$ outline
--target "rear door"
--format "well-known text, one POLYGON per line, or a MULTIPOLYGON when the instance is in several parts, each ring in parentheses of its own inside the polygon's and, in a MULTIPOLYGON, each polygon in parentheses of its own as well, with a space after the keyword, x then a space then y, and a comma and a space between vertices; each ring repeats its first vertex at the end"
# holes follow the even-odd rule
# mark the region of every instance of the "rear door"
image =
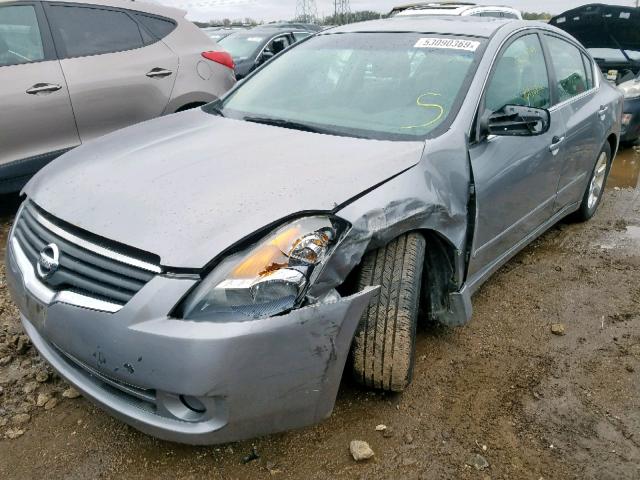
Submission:
POLYGON ((77 145, 79 141, 66 83, 58 60, 56 56, 43 12, 39 3, 18 2, 0 5, 0 177, 19 177, 33 173, 59 152, 77 145), (18 159, 22 162, 7 166, 18 159))
POLYGON ((162 41, 158 41, 142 24, 135 20, 133 14, 124 10, 74 4, 48 4, 46 10, 61 63, 68 85, 80 136, 83 142, 117 129, 156 117, 161 115, 170 99, 178 68, 178 57, 162 41))
MULTIPOLYGON (((468 275, 481 278, 496 264, 523 245, 529 236, 545 223, 552 215, 558 181, 563 163, 562 139, 565 135, 564 118, 560 112, 551 112, 551 129, 543 135, 522 137, 492 136, 478 139, 469 149, 473 171, 477 203, 477 221, 468 275)), ((507 104, 525 105, 548 109, 551 105, 550 82, 546 60, 539 35, 535 32, 530 31, 517 36, 506 45, 497 57, 480 105, 479 115, 497 111, 507 104)))
POLYGON ((552 76, 556 94, 552 111, 557 114, 561 114, 567 127, 564 150, 563 165, 558 185, 558 192, 554 210, 558 211, 568 205, 580 201, 585 191, 588 179, 594 166, 604 138, 606 138, 606 125, 603 121, 606 115, 613 115, 606 105, 599 105, 595 83, 594 67, 591 61, 577 46, 563 38, 547 33, 543 37, 547 47, 553 72, 552 76))

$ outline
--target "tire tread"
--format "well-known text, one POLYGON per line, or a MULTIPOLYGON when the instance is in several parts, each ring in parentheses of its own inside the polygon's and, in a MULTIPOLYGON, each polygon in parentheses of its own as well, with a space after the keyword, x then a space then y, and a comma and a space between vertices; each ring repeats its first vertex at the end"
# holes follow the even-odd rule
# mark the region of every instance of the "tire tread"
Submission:
POLYGON ((422 274, 426 244, 423 236, 417 233, 410 233, 399 237, 383 247, 366 255, 361 264, 357 285, 359 290, 372 285, 380 285, 378 292, 364 312, 354 340, 353 351, 353 369, 356 380, 368 387, 398 392, 406 388, 411 379, 422 274))

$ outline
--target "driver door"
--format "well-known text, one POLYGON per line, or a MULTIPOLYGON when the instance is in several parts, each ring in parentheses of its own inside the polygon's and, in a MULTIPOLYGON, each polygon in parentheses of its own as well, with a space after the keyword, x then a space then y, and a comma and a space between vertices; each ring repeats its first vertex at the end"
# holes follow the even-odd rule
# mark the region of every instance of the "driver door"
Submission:
MULTIPOLYGON (((473 171, 477 200, 476 224, 468 275, 471 282, 481 280, 526 243, 536 231, 552 216, 557 187, 563 163, 565 129, 561 113, 552 111, 549 131, 539 136, 478 136, 477 141, 470 146, 470 158, 473 171)), ((541 108, 548 108, 552 105, 549 75, 541 42, 537 33, 529 31, 514 38, 498 55, 481 101, 478 118, 488 113, 496 111, 509 104, 524 105, 541 108)))

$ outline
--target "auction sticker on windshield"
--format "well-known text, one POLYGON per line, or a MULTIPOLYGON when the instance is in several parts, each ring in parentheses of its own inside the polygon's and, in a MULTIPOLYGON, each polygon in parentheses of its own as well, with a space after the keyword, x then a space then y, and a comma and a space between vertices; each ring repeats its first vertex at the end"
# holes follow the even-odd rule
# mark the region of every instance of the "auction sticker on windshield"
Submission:
POLYGON ((416 48, 429 48, 452 49, 469 51, 473 52, 476 51, 481 42, 477 41, 445 38, 420 38, 413 47, 416 48))

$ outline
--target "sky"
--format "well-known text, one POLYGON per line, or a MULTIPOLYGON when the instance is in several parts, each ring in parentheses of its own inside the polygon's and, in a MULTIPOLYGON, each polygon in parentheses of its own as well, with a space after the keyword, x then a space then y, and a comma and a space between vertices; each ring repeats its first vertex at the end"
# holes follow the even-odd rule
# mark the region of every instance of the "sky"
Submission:
MULTIPOLYGON (((177 7, 187 10, 189 19, 203 21, 226 18, 235 19, 250 17, 259 21, 267 21, 292 18, 295 14, 296 0, 155 0, 160 3, 177 7)), ((490 4, 509 5, 524 11, 540 12, 545 11, 556 14, 586 3, 606 3, 631 6, 635 5, 635 0, 619 0, 615 1, 601 0, 586 1, 572 0, 471 0, 479 4, 490 4)), ((394 5, 408 3, 414 0, 350 0, 351 11, 364 10, 371 10, 383 12, 389 12, 394 5)), ((325 16, 333 13, 333 0, 315 0, 319 16, 325 16)))

